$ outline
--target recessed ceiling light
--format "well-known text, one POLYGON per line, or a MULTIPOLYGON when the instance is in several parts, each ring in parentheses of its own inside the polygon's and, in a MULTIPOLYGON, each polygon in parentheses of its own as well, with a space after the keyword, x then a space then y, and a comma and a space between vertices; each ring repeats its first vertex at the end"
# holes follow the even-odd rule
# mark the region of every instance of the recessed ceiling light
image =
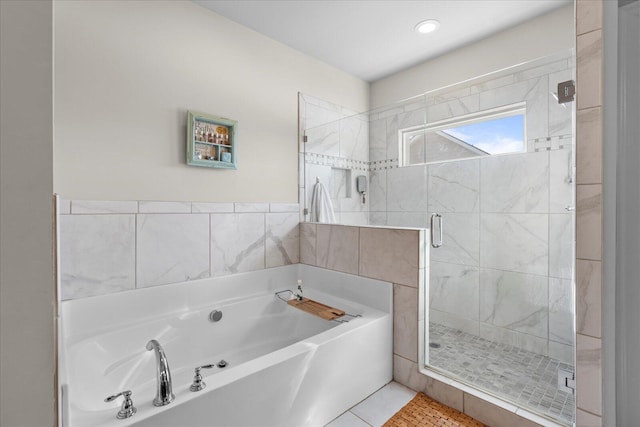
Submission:
POLYGON ((415 29, 418 33, 423 34, 427 34, 435 31, 439 28, 440 24, 441 23, 437 20, 431 19, 430 20, 426 20, 418 23, 415 27, 415 29))

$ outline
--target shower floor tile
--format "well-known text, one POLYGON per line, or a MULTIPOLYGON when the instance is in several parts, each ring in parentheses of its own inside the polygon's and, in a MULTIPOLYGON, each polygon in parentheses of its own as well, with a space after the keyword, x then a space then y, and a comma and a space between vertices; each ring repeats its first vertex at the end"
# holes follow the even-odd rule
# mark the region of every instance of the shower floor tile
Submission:
POLYGON ((574 410, 575 404, 573 394, 557 389, 558 368, 574 372, 573 366, 552 358, 531 352, 509 345, 496 343, 462 331, 431 323, 429 330, 429 342, 440 344, 439 348, 429 347, 429 365, 447 372, 461 380, 502 396, 523 406, 565 424, 574 423, 574 410))

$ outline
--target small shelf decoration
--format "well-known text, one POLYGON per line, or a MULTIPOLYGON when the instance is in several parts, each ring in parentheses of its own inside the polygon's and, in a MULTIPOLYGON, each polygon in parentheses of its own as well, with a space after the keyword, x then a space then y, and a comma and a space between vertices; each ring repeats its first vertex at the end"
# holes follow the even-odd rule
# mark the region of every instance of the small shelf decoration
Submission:
POLYGON ((237 121, 229 119, 196 112, 188 111, 187 120, 187 165, 218 168, 237 169, 237 121))

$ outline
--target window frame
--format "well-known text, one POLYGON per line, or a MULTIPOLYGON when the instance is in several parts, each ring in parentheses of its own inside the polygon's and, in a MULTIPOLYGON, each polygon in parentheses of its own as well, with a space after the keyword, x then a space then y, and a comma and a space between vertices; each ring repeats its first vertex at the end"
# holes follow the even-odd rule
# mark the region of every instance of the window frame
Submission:
MULTIPOLYGON (((398 130, 399 160, 399 167, 415 166, 427 164, 438 163, 477 158, 477 156, 473 156, 446 160, 428 161, 417 163, 408 163, 409 157, 409 149, 408 138, 412 135, 430 132, 436 132, 447 129, 508 117, 523 115, 523 150, 521 151, 496 154, 488 154, 489 157, 513 154, 520 154, 528 152, 527 135, 526 101, 512 104, 494 108, 438 121, 432 123, 419 125, 401 129, 398 130)), ((481 149, 469 144, 481 151, 481 149)))

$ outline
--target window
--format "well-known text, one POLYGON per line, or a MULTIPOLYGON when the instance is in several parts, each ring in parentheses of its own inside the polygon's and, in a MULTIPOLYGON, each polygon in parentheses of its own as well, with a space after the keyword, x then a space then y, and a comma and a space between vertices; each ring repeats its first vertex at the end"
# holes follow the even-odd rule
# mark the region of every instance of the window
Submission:
POLYGON ((510 153, 526 152, 525 123, 525 108, 523 104, 518 105, 488 111, 431 124, 400 130, 399 134, 401 147, 401 165, 405 166, 495 155, 510 153))

